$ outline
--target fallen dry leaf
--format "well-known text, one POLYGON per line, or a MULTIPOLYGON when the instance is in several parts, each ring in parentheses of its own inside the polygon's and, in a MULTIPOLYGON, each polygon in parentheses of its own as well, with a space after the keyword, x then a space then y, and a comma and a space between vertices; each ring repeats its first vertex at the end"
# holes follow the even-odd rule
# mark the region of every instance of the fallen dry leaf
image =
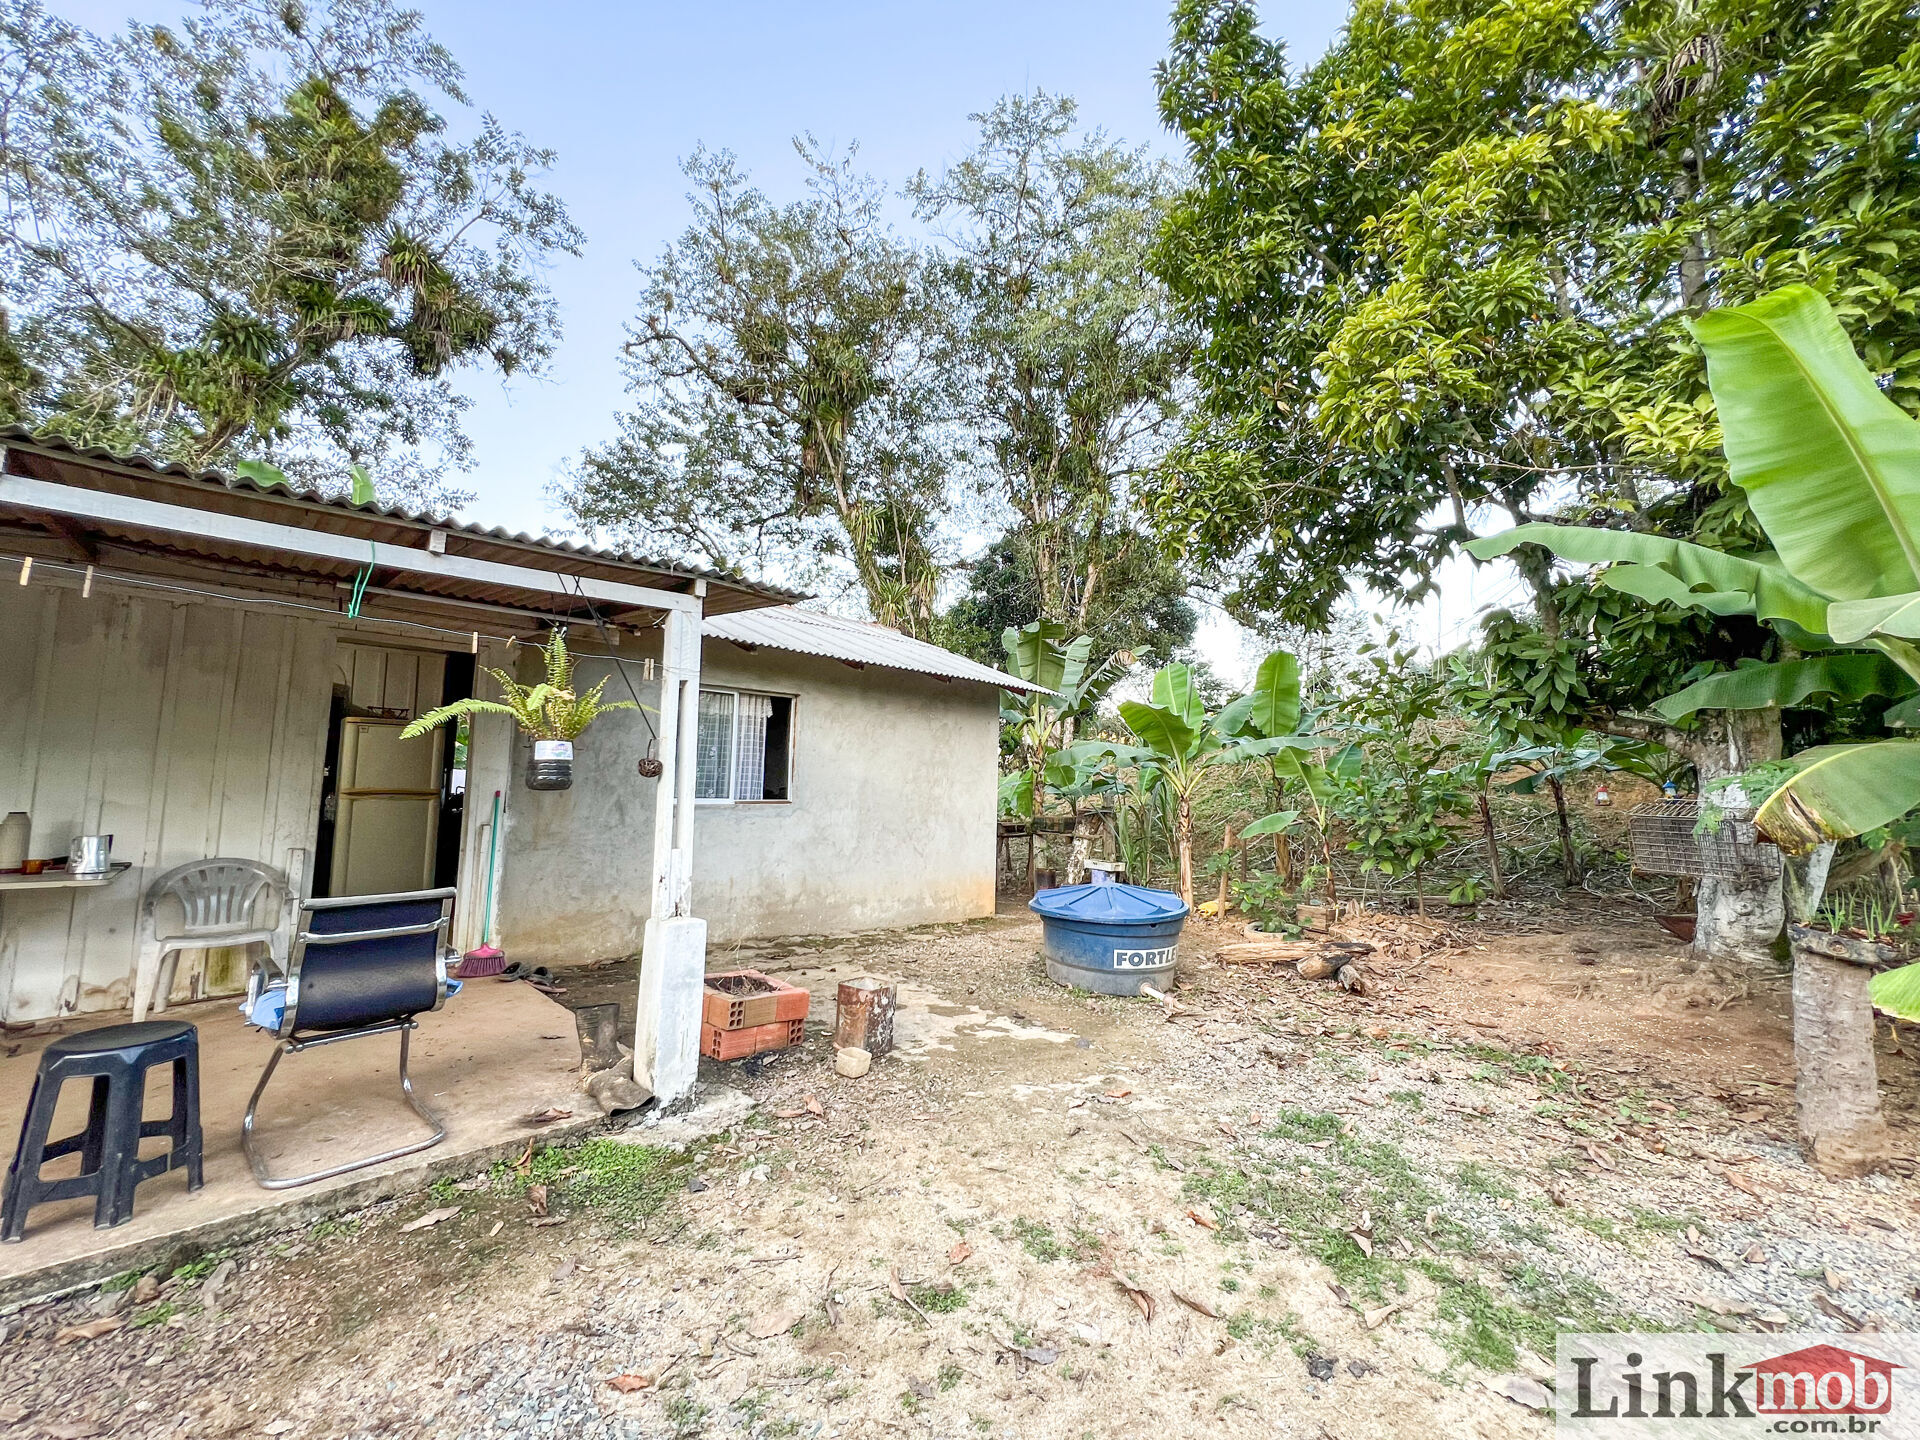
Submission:
POLYGON ((1105 1091, 1105 1098, 1116 1100, 1127 1098, 1134 1092, 1129 1088, 1121 1088, 1105 1091))
POLYGON ((809 1094, 804 1097, 804 1104, 807 1112, 816 1117, 824 1117, 824 1108, 815 1095, 809 1094))
POLYGON ((775 1118, 786 1120, 796 1119, 808 1113, 804 1108, 791 1108, 774 1111, 775 1118))
POLYGON ((1149 1292, 1116 1279, 1116 1283, 1133 1302, 1142 1314, 1144 1320, 1149 1323, 1153 1320, 1156 1310, 1156 1303, 1149 1292))
POLYGON ((1822 1294, 1816 1292, 1812 1297, 1811 1303, 1825 1314, 1841 1322, 1854 1332, 1860 1332, 1864 1326, 1864 1321, 1841 1307, 1822 1294))
POLYGON ((1846 1276, 1829 1268, 1822 1270, 1822 1279, 1827 1289, 1836 1293, 1848 1289, 1848 1281, 1846 1276))
POLYGON ((1729 1184, 1755 1198, 1762 1198, 1762 1189, 1756 1182, 1737 1171, 1727 1167, 1722 1172, 1729 1184))
POLYGON ((556 1107, 549 1107, 525 1117, 524 1124, 538 1126, 548 1125, 572 1117, 575 1112, 570 1109, 564 1109, 556 1107))
POLYGON ((653 1382, 649 1375, 629 1372, 609 1377, 605 1383, 623 1394, 631 1393, 648 1388, 653 1382))
POLYGON ((119 1329, 126 1323, 124 1316, 116 1315, 101 1318, 61 1329, 54 1336, 55 1343, 68 1343, 95 1339, 119 1329))
POLYGON ((460 1214, 458 1207, 449 1206, 433 1209, 399 1227, 401 1233, 409 1233, 431 1227, 460 1214))
POLYGON ((550 1192, 547 1184, 539 1183, 529 1187, 526 1193, 526 1200, 529 1212, 533 1216, 546 1216, 549 1212, 549 1204, 550 1192))
POLYGON ((1371 1258, 1373 1251, 1373 1244, 1370 1238, 1358 1230, 1352 1230, 1347 1232, 1349 1238, 1353 1240, 1366 1256, 1371 1258))
POLYGON ((1217 1222, 1212 1218, 1194 1209, 1189 1209, 1184 1213, 1192 1222, 1211 1231, 1217 1231, 1219 1227, 1217 1222))
POLYGON ((488 1233, 488 1238, 496 1237, 500 1233, 504 1226, 504 1220, 496 1220, 493 1226, 488 1233))
POLYGON ((803 1317, 797 1310, 789 1306, 781 1306, 763 1312, 752 1320, 748 1326, 749 1334, 755 1339, 768 1339, 791 1330, 803 1317))
POLYGON ((529 1218, 527 1224, 532 1228, 546 1228, 559 1225, 564 1223, 564 1217, 560 1216, 548 1215, 548 1216, 529 1218))
POLYGON ((1363 1312, 1362 1319, 1364 1328, 1368 1330, 1377 1329, 1402 1308, 1402 1304, 1391 1304, 1363 1312))
POLYGON ((1216 1319, 1220 1318, 1216 1309, 1203 1300, 1189 1296, 1177 1290, 1169 1291, 1177 1301, 1191 1309, 1209 1318, 1216 1319))
POLYGON ((956 1243, 950 1250, 948 1254, 949 1264, 953 1266, 961 1265, 973 1254, 973 1250, 969 1243, 963 1240, 956 1243))

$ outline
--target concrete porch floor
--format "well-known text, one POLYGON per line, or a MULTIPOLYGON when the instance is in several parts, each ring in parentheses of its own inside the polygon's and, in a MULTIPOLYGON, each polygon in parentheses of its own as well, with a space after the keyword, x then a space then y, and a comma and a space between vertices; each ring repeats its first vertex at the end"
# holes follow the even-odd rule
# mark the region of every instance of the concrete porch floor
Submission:
MULTIPOLYGON (((190 1194, 179 1169, 138 1186, 133 1219, 115 1228, 94 1229, 92 1198, 42 1204, 30 1213, 24 1241, 0 1246, 0 1308, 92 1282, 186 1249, 205 1250, 347 1211, 420 1188, 443 1175, 465 1175, 523 1147, 532 1135, 547 1141, 584 1132, 598 1123, 599 1111, 577 1088, 580 1053, 572 1013, 528 986, 486 979, 470 983, 439 1012, 423 1016, 413 1039, 410 1069, 416 1094, 444 1122, 448 1137, 437 1146, 376 1166, 289 1190, 268 1191, 256 1184, 240 1143, 242 1116, 274 1042, 244 1025, 231 998, 171 1008, 164 1017, 191 1020, 199 1030, 204 1187, 190 1194), (573 1118, 534 1128, 524 1120, 551 1106, 573 1111, 573 1118)), ((255 1138, 273 1174, 302 1173, 424 1136, 423 1124, 403 1102, 397 1078, 398 1040, 384 1036, 326 1046, 283 1059, 260 1106, 255 1138)), ((0 1061, 0 1125, 8 1159, 16 1146, 42 1048, 52 1035, 5 1041, 0 1061)), ((74 1134, 84 1126, 89 1084, 71 1081, 62 1092, 54 1135, 74 1134)), ((170 1066, 150 1071, 146 1116, 164 1117, 171 1102, 170 1066)), ((71 1019, 64 1034, 128 1021, 123 1011, 71 1019)), ((49 1175, 77 1173, 77 1155, 48 1165, 49 1175)), ((143 1155, 164 1151, 164 1139, 145 1141, 143 1155)))

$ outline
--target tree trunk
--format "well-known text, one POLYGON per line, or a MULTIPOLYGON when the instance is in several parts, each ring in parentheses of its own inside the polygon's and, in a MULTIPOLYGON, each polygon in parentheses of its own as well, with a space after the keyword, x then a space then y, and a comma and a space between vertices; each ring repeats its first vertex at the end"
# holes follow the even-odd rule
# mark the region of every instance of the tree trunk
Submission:
POLYGON ((1178 882, 1180 896, 1190 909, 1194 906, 1195 893, 1192 849, 1193 821, 1191 802, 1187 797, 1182 796, 1177 800, 1176 823, 1176 842, 1178 865, 1178 882))
POLYGON ((1502 873, 1497 832, 1492 815, 1488 796, 1483 791, 1477 798, 1477 805, 1487 848, 1492 894, 1495 899, 1506 899, 1506 892, 1502 873))
POLYGON ((1081 810, 1076 800, 1073 836, 1069 853, 1065 883, 1070 886, 1083 883, 1087 875, 1087 865, 1093 842, 1098 836, 1101 824, 1098 812, 1081 810))
POLYGON ((1326 902, 1330 917, 1338 905, 1337 887, 1334 870, 1331 838, 1324 829, 1319 832, 1325 873, 1324 885, 1326 902))
POLYGON ((1416 910, 1418 915, 1423 918, 1427 915, 1425 903, 1423 880, 1423 866, 1415 865, 1412 872, 1416 896, 1416 910))
POLYGON ((1563 860, 1563 871, 1565 883, 1570 887, 1579 883, 1581 876, 1568 813, 1563 785, 1556 776, 1548 775, 1546 779, 1553 799, 1558 833, 1563 860))
POLYGON ((1853 1177, 1878 1169, 1891 1153, 1891 1140, 1881 1109, 1873 1044, 1874 1024, 1868 993, 1870 965, 1836 957, 1831 950, 1857 943, 1795 927, 1793 988, 1796 1103, 1801 1141, 1810 1163, 1830 1178, 1853 1177))
MULTIPOLYGON (((1756 867, 1735 877, 1700 877, 1695 893, 1696 931, 1693 949, 1702 956, 1751 964, 1769 961, 1786 919, 1778 853, 1763 845, 1756 867)), ((1743 771, 1758 763, 1781 758, 1783 743, 1778 709, 1702 712, 1698 729, 1684 732, 1657 720, 1599 712, 1590 717, 1591 728, 1624 738, 1650 740, 1685 756, 1695 767, 1702 796, 1714 781, 1743 771)), ((1716 802, 1731 815, 1742 818, 1750 809, 1738 789, 1720 793, 1716 802)))
MULTIPOLYGON (((1696 893, 1696 951, 1707 956, 1750 964, 1770 961, 1786 920, 1779 854, 1773 847, 1761 847, 1753 870, 1737 876, 1701 876, 1696 893)), ((1710 713, 1699 737, 1685 751, 1697 768, 1703 797, 1712 781, 1741 772, 1760 762, 1780 759, 1783 746, 1778 709, 1710 713)), ((1731 816, 1745 819, 1752 810, 1737 787, 1720 792, 1717 803, 1731 816)))
POLYGON ((1227 916, 1230 897, 1230 859, 1235 843, 1235 834, 1232 825, 1228 825, 1224 832, 1222 847, 1223 862, 1219 875, 1216 920, 1224 922, 1227 916))

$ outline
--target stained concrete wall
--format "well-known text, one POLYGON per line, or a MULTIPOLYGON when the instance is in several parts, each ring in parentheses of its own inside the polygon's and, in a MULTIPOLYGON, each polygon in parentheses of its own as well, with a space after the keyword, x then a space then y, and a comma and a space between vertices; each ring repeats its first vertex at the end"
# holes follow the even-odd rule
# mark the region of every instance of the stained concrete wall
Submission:
MULTIPOLYGON (((703 685, 794 696, 791 801, 699 806, 695 820, 694 907, 718 944, 741 938, 845 931, 979 917, 993 913, 999 698, 992 687, 840 662, 709 639, 703 647, 703 685)), ((564 792, 533 792, 523 786, 527 747, 515 744, 499 914, 503 943, 514 958, 543 964, 630 954, 637 949, 650 904, 652 802, 657 784, 636 774, 648 733, 640 717, 626 711, 598 720, 576 745, 574 787, 564 792)), ((659 688, 630 667, 643 702, 657 706, 659 688)), ((589 684, 611 667, 582 659, 581 679, 589 684)), ((638 659, 658 649, 631 641, 621 653, 638 659)), ((625 686, 614 676, 606 698, 625 697, 625 686)))

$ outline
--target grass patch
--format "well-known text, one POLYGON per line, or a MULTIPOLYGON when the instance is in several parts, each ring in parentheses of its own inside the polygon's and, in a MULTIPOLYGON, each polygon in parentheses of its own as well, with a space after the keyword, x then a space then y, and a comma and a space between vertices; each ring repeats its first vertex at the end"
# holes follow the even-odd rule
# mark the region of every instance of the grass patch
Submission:
POLYGON ((151 1306, 135 1315, 130 1322, 133 1329, 143 1329, 164 1324, 180 1311, 174 1300, 167 1300, 151 1306))
POLYGON ((965 1371, 957 1363, 948 1363, 941 1368, 936 1377, 937 1388, 942 1392, 949 1392, 957 1387, 965 1375, 965 1371))
POLYGON ((495 1188, 522 1194, 534 1183, 550 1186, 550 1205, 556 1199, 574 1207, 593 1210, 622 1223, 634 1223, 658 1213, 673 1195, 682 1190, 695 1163, 692 1157, 662 1148, 621 1144, 596 1137, 576 1146, 552 1147, 537 1152, 524 1173, 503 1164, 495 1167, 495 1188))
POLYGON ((1016 1217, 1011 1223, 1011 1232, 1029 1256, 1044 1264, 1068 1258, 1070 1251, 1057 1237, 1050 1226, 1022 1217, 1016 1217))
POLYGON ((946 1282, 935 1283, 927 1282, 909 1287, 908 1294, 914 1303, 929 1314, 949 1314, 965 1307, 968 1302, 968 1296, 965 1288, 946 1282))
POLYGON ((702 1431, 709 1411, 707 1407, 687 1395, 678 1395, 668 1400, 665 1405, 665 1414, 673 1434, 681 1440, 697 1435, 702 1431))

